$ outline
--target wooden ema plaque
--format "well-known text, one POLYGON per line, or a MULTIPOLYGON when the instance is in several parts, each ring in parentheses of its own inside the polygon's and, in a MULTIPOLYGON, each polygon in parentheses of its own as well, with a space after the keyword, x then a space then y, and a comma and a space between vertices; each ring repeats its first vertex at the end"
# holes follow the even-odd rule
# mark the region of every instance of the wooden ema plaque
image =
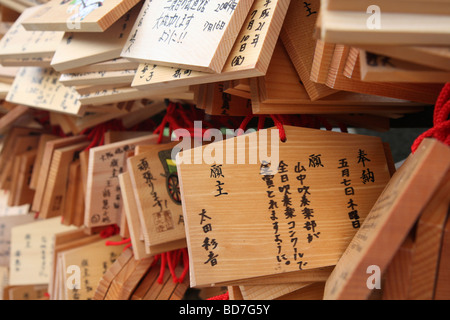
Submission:
MULTIPOLYGON (((385 12, 381 3, 379 9, 371 11, 373 19, 368 19, 372 16, 367 13, 367 9, 360 11, 349 11, 331 10, 328 6, 328 2, 324 1, 323 8, 320 13, 316 35, 325 42, 357 45, 355 44, 372 45, 391 45, 395 46, 412 45, 438 46, 444 44, 448 44, 450 40, 450 36, 446 29, 441 27, 450 23, 450 16, 447 14, 425 14, 422 10, 418 13, 406 13, 404 8, 401 12, 385 12), (373 28, 373 24, 378 21, 383 26, 379 28, 373 28), (375 22, 373 15, 374 13, 379 15, 375 22), (414 24, 410 23, 414 19, 414 24), (368 23, 372 25, 370 29, 368 23)), ((438 7, 447 7, 448 3, 440 3, 438 7)), ((428 6, 429 2, 427 2, 419 7, 424 7, 428 6)), ((401 5, 404 7, 408 7, 409 5, 401 5)))
POLYGON ((206 114, 214 115, 231 116, 246 116, 252 113, 251 102, 249 99, 236 96, 224 92, 224 83, 214 83, 212 84, 207 84, 207 88, 205 102, 206 106, 205 111, 206 114))
POLYGON ((269 3, 264 0, 255 0, 243 25, 225 64, 223 68, 219 74, 213 74, 204 72, 152 64, 148 63, 141 63, 138 68, 132 86, 142 90, 161 87, 166 88, 215 82, 239 79, 264 75, 266 72, 285 17, 290 0, 273 0, 269 3))
POLYGON ((41 6, 37 6, 25 10, 21 15, 14 23, 8 31, 2 38, 0 42, 0 57, 3 65, 3 59, 41 59, 51 57, 54 53, 64 34, 63 32, 48 31, 44 32, 34 31, 29 31, 25 30, 21 23, 26 18, 40 10, 41 6))
POLYGON ((303 84, 310 99, 314 101, 330 95, 337 91, 322 84, 316 83, 310 80, 315 48, 315 41, 313 35, 317 19, 320 9, 320 0, 312 0, 307 2, 299 1, 292 1, 280 34, 281 39, 303 84))
POLYGON ((264 276, 285 274, 335 265, 389 180, 390 176, 382 142, 376 137, 364 136, 285 126, 287 139, 285 143, 280 142, 277 130, 262 130, 211 144, 179 153, 177 159, 187 240, 190 255, 191 287, 202 286, 264 276), (203 162, 202 156, 210 154, 214 151, 216 155, 222 154, 222 160, 203 162), (272 140, 271 159, 262 151, 266 147, 270 131, 272 140), (279 153, 275 152, 275 141, 279 142, 279 153), (249 160, 242 161, 247 152, 249 160), (259 160, 250 157, 259 154, 259 160))
POLYGON ((55 70, 60 72, 69 69, 77 68, 106 61, 119 58, 123 47, 131 29, 142 6, 137 5, 113 24, 112 26, 102 33, 89 33, 71 32, 65 33, 64 38, 60 42, 51 61, 51 65, 55 70))
POLYGON ((138 144, 153 144, 157 142, 158 136, 152 134, 141 137, 122 141, 102 146, 96 147, 89 150, 89 161, 87 177, 87 184, 85 218, 85 225, 91 227, 104 226, 120 222, 120 217, 122 210, 122 201, 118 176, 124 172, 126 156, 128 152, 133 150, 138 144))
POLYGON ((130 34, 122 52, 122 57, 137 61, 207 72, 220 72, 223 67, 252 4, 254 0, 238 0, 220 3, 206 1, 188 2, 184 4, 175 3, 170 0, 156 1, 147 0, 144 5, 130 34))
POLYGON ((366 273, 369 266, 377 265, 382 274, 401 245, 420 214, 444 179, 448 179, 450 148, 434 139, 425 139, 414 154, 410 155, 407 160, 395 174, 371 210, 364 223, 351 242, 327 281, 324 299, 366 299, 371 292, 366 283, 370 274, 366 273))
POLYGON ((134 77, 136 70, 134 69, 128 69, 124 70, 108 71, 104 71, 81 73, 64 73, 60 75, 59 82, 66 86, 71 86, 106 85, 117 86, 126 85, 130 85, 134 77))
POLYGON ((0 217, 0 266, 9 266, 11 256, 10 252, 11 240, 11 229, 16 226, 33 222, 35 216, 31 214, 19 214, 21 215, 8 216, 0 217))
POLYGON ((361 81, 386 82, 433 83, 440 83, 444 84, 450 80, 450 71, 439 70, 429 67, 378 54, 362 50, 360 50, 361 81))
POLYGON ((29 67, 21 67, 5 100, 12 103, 21 104, 51 111, 76 115, 81 115, 82 111, 81 104, 79 100, 79 94, 75 91, 73 87, 66 87, 58 81, 59 74, 51 68, 29 67))
POLYGON ((62 225, 58 216, 56 218, 34 221, 30 223, 16 226, 11 229, 11 246, 10 273, 10 285, 48 284, 49 283, 52 260, 54 237, 55 234, 66 231, 72 230, 75 228, 62 225))
POLYGON ((147 248, 144 241, 141 241, 141 234, 143 234, 143 228, 138 214, 138 210, 135 198, 135 195, 130 177, 129 172, 125 172, 119 175, 119 180, 123 201, 124 211, 126 218, 131 240, 133 254, 136 259, 143 259, 151 255, 146 253, 147 248))
MULTIPOLYGON (((447 2, 444 0, 399 0, 395 1, 385 0, 380 0, 376 2, 378 6, 380 6, 384 12, 410 13, 431 14, 450 14, 450 7, 442 5, 447 2)), ((352 0, 327 0, 327 6, 329 10, 342 11, 356 11, 365 12, 370 5, 375 4, 369 0, 363 0, 356 2, 352 0)))
POLYGON ((172 150, 179 142, 151 146, 144 146, 146 151, 128 159, 127 165, 134 190, 139 215, 141 222, 143 235, 146 245, 150 247, 150 253, 166 251, 157 248, 176 242, 176 247, 171 246, 170 250, 178 249, 186 247, 185 234, 185 228, 181 203, 181 197, 179 187, 179 181, 176 164, 172 157, 172 150))
POLYGON ((140 1, 138 0, 53 0, 40 7, 42 8, 26 19, 22 23, 26 30, 40 30, 63 31, 69 32, 73 31, 80 32, 103 32, 135 5, 140 1))
POLYGON ((358 46, 358 48, 378 54, 422 65, 441 70, 450 71, 450 47, 412 46, 398 46, 368 45, 358 46))
POLYGON ((80 97, 80 101, 82 105, 100 105, 142 99, 162 100, 166 99, 181 100, 192 100, 194 94, 189 91, 189 87, 182 87, 163 90, 159 89, 151 91, 138 90, 129 86, 122 87, 120 86, 113 86, 112 88, 102 89, 84 93, 80 97))
POLYGON ((81 288, 77 290, 70 289, 66 284, 71 274, 67 272, 62 272, 64 282, 60 285, 64 287, 64 298, 67 300, 92 300, 94 296, 96 288, 102 276, 120 255, 124 248, 124 245, 116 246, 106 246, 105 243, 107 240, 114 241, 120 241, 121 237, 117 235, 106 239, 102 239, 93 243, 84 245, 79 247, 60 252, 58 255, 61 260, 61 271, 68 270, 68 266, 79 266, 81 270, 81 288))
POLYGON ((67 184, 69 173, 69 169, 72 163, 75 162, 81 152, 89 145, 89 141, 80 142, 80 143, 61 148, 55 149, 53 153, 49 171, 48 173, 41 205, 39 213, 40 217, 45 218, 58 216, 63 214, 66 198, 67 184))

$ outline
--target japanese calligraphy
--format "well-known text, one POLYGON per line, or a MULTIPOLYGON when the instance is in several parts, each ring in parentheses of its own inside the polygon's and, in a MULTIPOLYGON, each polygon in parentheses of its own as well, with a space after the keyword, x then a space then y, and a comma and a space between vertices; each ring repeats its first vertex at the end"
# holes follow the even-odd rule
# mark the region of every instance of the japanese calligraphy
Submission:
POLYGON ((216 197, 224 195, 228 195, 228 192, 224 191, 224 187, 225 183, 223 183, 220 179, 220 178, 224 178, 224 176, 222 172, 222 165, 212 165, 210 169, 211 173, 210 178, 214 178, 216 179, 216 183, 215 185, 216 189, 216 193, 214 196, 216 197))
POLYGON ((203 264, 210 264, 213 268, 218 262, 217 258, 219 256, 212 250, 215 250, 219 244, 216 239, 211 237, 210 233, 213 233, 213 227, 211 221, 211 217, 207 215, 206 209, 202 209, 202 211, 198 214, 201 218, 200 220, 200 224, 205 235, 202 245, 202 249, 203 247, 207 253, 207 260, 203 264))
POLYGON ((338 169, 341 169, 341 176, 342 180, 340 183, 345 187, 344 190, 345 195, 349 197, 348 203, 347 201, 348 216, 352 223, 352 228, 359 228, 360 226, 358 211, 356 208, 358 205, 354 201, 352 197, 349 196, 355 196, 355 191, 352 185, 352 181, 350 178, 350 169, 349 164, 347 158, 343 158, 339 160, 338 169))
MULTIPOLYGON (((308 233, 306 237, 308 243, 311 243, 315 238, 319 238, 321 232, 316 230, 317 228, 317 223, 314 217, 314 208, 311 208, 311 204, 310 195, 311 197, 310 187, 304 183, 307 177, 306 173, 307 169, 299 161, 294 168, 297 175, 296 179, 300 182, 300 186, 297 188, 297 192, 301 195, 300 204, 299 206, 304 219, 306 221, 303 225, 303 227, 308 233)), ((313 155, 309 157, 309 161, 310 167, 323 166, 321 165, 320 156, 322 155, 313 155), (316 159, 313 162, 313 166, 311 163, 312 159, 316 159)), ((306 263, 302 264, 305 265, 306 263)), ((301 270, 301 264, 300 267, 301 270)))
POLYGON ((112 211, 116 211, 120 210, 122 204, 120 187, 118 183, 118 175, 123 173, 123 154, 134 149, 134 145, 125 145, 122 147, 118 147, 113 150, 110 150, 99 154, 98 159, 107 166, 110 173, 108 177, 107 176, 101 192, 102 197, 101 201, 102 207, 101 205, 102 214, 96 214, 91 217, 91 223, 97 223, 108 224, 112 223, 111 216, 112 218, 112 211))
POLYGON ((241 34, 240 39, 236 39, 239 44, 239 53, 234 56, 231 61, 231 66, 234 67, 242 65, 244 62, 246 57, 246 53, 250 47, 255 48, 259 47, 261 42, 263 42, 263 38, 268 27, 267 26, 270 22, 272 12, 273 8, 273 4, 269 1, 265 1, 265 2, 261 8, 255 9, 250 12, 246 22, 245 21, 241 34), (242 33, 245 29, 246 33, 242 33), (268 22, 266 25, 266 21, 268 22))
POLYGON ((152 213, 153 220, 156 230, 158 233, 174 229, 175 227, 174 219, 170 210, 168 211, 167 200, 162 200, 156 189, 154 183, 157 179, 153 174, 149 165, 146 157, 140 159, 139 164, 138 162, 137 167, 142 177, 149 189, 149 193, 150 193, 153 204, 152 206, 157 210, 152 213))
POLYGON ((311 5, 312 4, 305 1, 303 2, 304 4, 305 9, 306 7, 307 17, 308 17, 314 14, 317 14, 317 11, 312 11, 314 10, 310 7, 311 5))

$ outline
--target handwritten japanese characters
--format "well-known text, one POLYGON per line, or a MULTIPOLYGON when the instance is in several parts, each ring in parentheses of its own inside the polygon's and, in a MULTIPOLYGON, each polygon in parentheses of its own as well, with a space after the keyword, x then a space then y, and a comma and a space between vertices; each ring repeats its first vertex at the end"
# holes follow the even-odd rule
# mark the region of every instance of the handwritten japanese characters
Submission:
MULTIPOLYGON (((350 168, 347 160, 347 158, 339 159, 339 165, 337 168, 341 170, 342 181, 339 183, 343 185, 345 195, 348 196, 347 208, 349 209, 348 216, 352 223, 353 228, 357 229, 362 224, 360 224, 357 206, 358 206, 351 197, 355 195, 355 190, 352 185, 352 181, 350 173, 350 168)), ((375 183, 374 174, 367 167, 367 173, 365 168, 362 171, 361 179, 364 185, 369 182, 375 183)), ((365 167, 365 162, 371 159, 366 158, 367 154, 365 154, 364 150, 359 149, 358 151, 357 162, 358 164, 362 163, 362 166, 365 167)))
POLYGON ((245 116, 251 113, 251 103, 250 99, 242 97, 232 95, 224 91, 224 83, 218 82, 220 83, 206 84, 205 101, 206 106, 205 113, 213 115, 234 116, 245 116))
POLYGON ((213 268, 218 262, 218 255, 213 252, 217 247, 219 245, 215 238, 210 238, 212 233, 214 234, 213 230, 213 226, 212 221, 211 223, 212 218, 206 214, 206 210, 202 209, 201 213, 199 213, 200 219, 200 225, 204 234, 205 232, 205 237, 202 244, 202 248, 204 248, 207 254, 207 258, 204 264, 210 264, 213 268))
POLYGON ((122 200, 118 175, 124 172, 124 167, 126 159, 128 153, 133 151, 137 144, 149 144, 156 143, 157 139, 157 135, 148 135, 131 139, 93 148, 89 150, 89 161, 86 200, 85 225, 90 226, 104 226, 120 222, 120 217, 122 210, 122 200))
MULTIPOLYGON (((434 139, 424 139, 415 154, 411 154, 400 168, 393 176, 372 208, 353 239, 352 239, 326 283, 324 299, 328 300, 341 299, 367 299, 371 290, 366 284, 368 266, 377 265, 383 274, 400 246, 437 189, 443 186, 443 182, 448 180, 450 166, 448 161, 450 150, 447 146, 434 139)), ((377 184, 380 177, 379 171, 374 169, 374 154, 365 147, 358 149, 358 160, 355 167, 361 166, 367 169, 370 162, 371 171, 377 179, 372 182, 367 182, 364 186, 377 184)), ((360 191, 355 188, 355 195, 360 191)))
POLYGON ((20 215, 0 217, 0 266, 9 266, 10 257, 11 235, 11 231, 12 227, 24 224, 33 222, 35 216, 27 214, 20 214, 20 215))
MULTIPOLYGON (((285 126, 287 141, 279 146, 279 161, 275 163, 263 156, 257 164, 237 164, 219 163, 190 165, 186 163, 178 163, 178 172, 181 182, 182 203, 189 249, 191 254, 190 268, 194 271, 190 286, 199 286, 230 281, 238 282, 248 278, 323 267, 335 265, 351 239, 357 230, 349 220, 348 197, 343 190, 341 170, 337 170, 340 159, 348 159, 349 170, 356 172, 360 170, 357 157, 360 149, 365 151, 366 158, 370 158, 370 169, 376 176, 375 182, 365 183, 358 176, 350 182, 355 194, 350 197, 357 206, 358 221, 363 221, 390 178, 383 146, 378 138, 285 126)), ((259 152, 255 144, 245 144, 245 151, 252 155, 259 152)), ((260 131, 236 138, 251 141, 259 136, 260 131)))
POLYGON ((183 68, 207 72, 220 72, 223 67, 237 36, 235 30, 240 28, 254 0, 231 0, 215 2, 208 0, 190 2, 175 0, 153 1, 147 0, 123 49, 121 56, 131 60, 178 68, 183 68))
POLYGON ((52 261, 54 234, 75 229, 75 227, 70 227, 62 225, 59 217, 38 221, 34 221, 29 223, 16 226, 11 229, 11 248, 10 271, 10 285, 45 284, 49 282, 52 261))
POLYGON ((171 87, 188 84, 192 85, 194 84, 209 83, 237 79, 245 77, 252 77, 261 76, 265 74, 275 46, 276 41, 272 40, 277 38, 290 1, 291 0, 255 0, 237 37, 220 74, 219 75, 193 70, 191 68, 169 67, 160 64, 148 63, 141 63, 131 86, 141 89, 160 86, 171 87))
POLYGON ((52 68, 28 67, 21 67, 13 82, 11 90, 8 93, 6 100, 13 103, 25 105, 48 110, 76 115, 81 115, 83 111, 79 99, 79 95, 73 87, 66 87, 59 82, 59 73, 55 72, 52 68))
MULTIPOLYGON (((70 288, 64 285, 64 295, 66 300, 92 300, 102 276, 118 258, 124 249, 124 245, 110 246, 105 246, 105 241, 120 241, 121 237, 117 235, 109 238, 105 240, 103 239, 87 245, 82 246, 69 250, 58 253, 59 258, 61 261, 62 270, 66 270, 70 266, 75 266, 80 268, 80 288, 70 288)), ((72 273, 64 271, 63 280, 67 282, 72 273)))
POLYGON ((180 249, 186 246, 184 239, 185 239, 184 219, 182 212, 179 182, 176 165, 171 156, 172 149, 177 143, 169 143, 142 147, 146 150, 127 160, 127 165, 129 169, 131 181, 134 189, 138 212, 143 230, 144 241, 151 250, 161 246, 172 245, 177 241, 180 249))
POLYGON ((330 95, 336 92, 323 84, 315 83, 309 78, 312 71, 312 66, 316 44, 314 37, 314 33, 319 16, 321 1, 317 0, 301 1, 293 0, 290 5, 280 34, 280 38, 284 45, 303 85, 310 99, 314 101, 330 95))

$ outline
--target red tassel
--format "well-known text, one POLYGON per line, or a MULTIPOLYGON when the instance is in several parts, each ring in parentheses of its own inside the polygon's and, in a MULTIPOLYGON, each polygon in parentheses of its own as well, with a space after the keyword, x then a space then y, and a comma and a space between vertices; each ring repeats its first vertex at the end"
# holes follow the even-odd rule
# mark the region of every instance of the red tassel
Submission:
POLYGON ((449 118, 450 114, 450 83, 447 83, 443 88, 438 98, 434 109, 433 122, 433 127, 428 130, 420 135, 414 142, 411 148, 413 154, 417 149, 421 142, 426 138, 434 138, 446 144, 446 145, 450 145, 450 122, 449 118))

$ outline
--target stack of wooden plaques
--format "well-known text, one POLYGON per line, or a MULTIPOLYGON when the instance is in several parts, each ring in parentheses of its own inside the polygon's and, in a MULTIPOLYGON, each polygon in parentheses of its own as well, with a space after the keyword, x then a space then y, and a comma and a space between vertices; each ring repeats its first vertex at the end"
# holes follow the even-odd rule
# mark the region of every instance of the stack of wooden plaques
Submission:
POLYGON ((0 5, 1 5, 3 9, 1 10, 9 10, 20 13, 24 12, 26 9, 37 5, 46 3, 50 0, 0 0, 0 5))
MULTIPOLYGON (((79 10, 72 16, 67 3, 55 1, 28 9, 24 12, 6 34, 4 41, 9 43, 18 30, 28 39, 39 37, 22 48, 23 38, 14 36, 15 47, 0 50, 3 65, 22 65, 6 97, 7 101, 80 117, 87 113, 103 113, 98 121, 104 121, 104 113, 117 111, 116 103, 147 99, 159 101, 166 99, 193 103, 210 115, 243 116, 251 114, 308 114, 326 116, 334 122, 380 130, 389 130, 389 119, 400 117, 407 113, 417 112, 434 103, 446 77, 423 71, 424 77, 385 69, 368 74, 360 57, 366 57, 367 53, 344 42, 330 43, 329 37, 315 40, 314 34, 327 34, 321 24, 322 18, 329 11, 358 13, 360 5, 332 5, 337 1, 324 2, 322 11, 318 0, 308 2, 249 0, 224 5, 198 4, 186 7, 132 0, 121 0, 117 4, 95 8, 82 3, 71 4, 79 10), (46 39, 51 36, 51 45, 40 46, 42 36, 46 39), (25 60, 11 64, 12 54, 25 60)), ((442 53, 436 64, 443 67, 450 59, 442 53)), ((385 65, 388 60, 371 55, 372 62, 385 65)))
MULTIPOLYGON (((355 126, 369 126, 370 121, 363 121, 369 118, 377 119, 379 127, 386 126, 389 118, 395 118, 402 114, 420 111, 426 105, 434 103, 446 78, 419 81, 413 80, 398 84, 391 84, 391 80, 378 83, 363 83, 356 77, 344 78, 344 65, 350 64, 347 51, 328 52, 322 56, 328 61, 322 61, 314 35, 320 12, 320 0, 307 2, 271 1, 270 7, 263 1, 255 1, 222 68, 214 74, 193 63, 185 67, 180 63, 174 66, 175 56, 160 60, 141 49, 153 34, 145 25, 157 25, 164 34, 163 23, 159 26, 158 16, 142 14, 122 53, 123 57, 141 62, 131 86, 143 90, 148 90, 180 87, 186 85, 194 86, 194 102, 208 114, 243 116, 252 112, 256 114, 338 114, 339 121, 355 126), (314 79, 318 63, 321 67, 321 80, 314 79), (353 113, 372 116, 365 118, 354 118, 353 113), (414 84, 409 82, 439 82, 436 84, 414 84)), ((165 44, 160 36, 159 51, 169 52, 177 46, 181 48, 190 46, 184 41, 173 40, 177 45, 165 44)), ((352 56, 352 71, 359 70, 359 60, 352 56)), ((384 79, 393 79, 387 72, 384 79)), ((152 5, 148 4, 150 10, 152 5)))
POLYGON ((436 0, 429 1, 417 0, 407 2, 403 0, 391 1, 378 1, 376 5, 367 1, 353 2, 349 1, 327 0, 322 2, 323 7, 317 24, 319 40, 317 47, 315 59, 317 68, 322 69, 315 77, 320 79, 332 55, 335 59, 336 50, 348 56, 344 73, 349 78, 366 82, 391 82, 396 84, 409 83, 433 83, 440 84, 450 81, 450 34, 442 27, 450 25, 450 13, 446 1, 436 0))
MULTIPOLYGON (((167 98, 192 100, 192 94, 187 87, 173 95, 169 92, 148 93, 131 88, 131 82, 139 64, 120 57, 121 52, 142 5, 137 1, 128 0, 107 6, 102 6, 96 17, 89 15, 92 6, 83 11, 84 3, 61 5, 59 1, 52 1, 44 5, 36 5, 23 11, 5 33, 0 43, 0 62, 2 66, 2 98, 11 103, 25 105, 64 115, 80 117, 86 115, 90 126, 118 117, 137 109, 124 108, 121 102, 126 103, 146 98, 151 98, 161 101, 167 98), (60 22, 40 16, 44 11, 51 16, 52 9, 57 11, 62 9, 66 12, 60 12, 60 22), (76 9, 70 6, 76 6, 78 16, 69 13, 76 9), (94 112, 97 123, 91 123, 94 112), (66 21, 73 21, 75 26, 66 21)), ((62 121, 62 127, 79 127, 76 119, 62 121)))

